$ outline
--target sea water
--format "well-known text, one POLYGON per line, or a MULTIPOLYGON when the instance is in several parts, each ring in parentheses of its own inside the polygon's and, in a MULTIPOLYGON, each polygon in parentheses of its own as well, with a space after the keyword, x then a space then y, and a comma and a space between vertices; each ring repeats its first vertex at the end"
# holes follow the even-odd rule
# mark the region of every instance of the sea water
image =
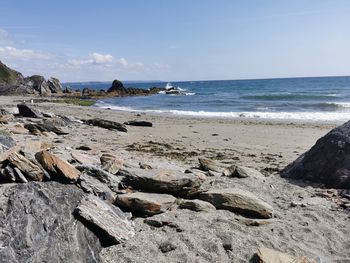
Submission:
MULTIPOLYGON (((136 96, 101 99, 94 105, 98 107, 129 111, 163 113, 179 115, 210 117, 237 118, 248 118, 292 120, 331 121, 345 121, 350 120, 350 77, 311 77, 306 78, 261 79, 247 80, 188 81, 172 82, 125 82, 126 87, 148 88, 155 87, 174 87, 179 91, 180 95, 157 94, 150 96, 136 96)), ((106 90, 112 85, 109 81, 99 83, 66 83, 76 89, 87 87, 106 90)))

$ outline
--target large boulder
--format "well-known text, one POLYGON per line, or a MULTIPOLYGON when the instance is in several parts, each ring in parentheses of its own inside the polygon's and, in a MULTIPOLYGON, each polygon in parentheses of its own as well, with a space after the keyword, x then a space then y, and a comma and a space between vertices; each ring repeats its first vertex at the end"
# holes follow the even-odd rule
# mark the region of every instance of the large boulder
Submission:
POLYGON ((332 188, 343 188, 350 189, 350 121, 332 130, 323 137, 319 139, 311 149, 303 154, 281 172, 282 177, 307 180, 323 184, 327 187, 332 188))
POLYGON ((229 188, 227 189, 212 189, 206 192, 200 194, 200 199, 208 202, 214 205, 216 208, 221 209, 229 210, 235 212, 251 217, 260 218, 271 218, 273 214, 273 208, 268 204, 251 193, 237 188, 229 188))
POLYGON ((104 201, 97 197, 90 195, 82 200, 80 204, 76 209, 75 212, 79 215, 79 219, 86 224, 89 224, 94 231, 98 235, 103 246, 109 246, 121 243, 126 241, 135 235, 133 224, 123 212, 117 207, 104 201))
POLYGON ((52 78, 48 79, 47 83, 49 88, 52 93, 60 94, 63 93, 63 88, 59 80, 56 78, 50 77, 52 78))
POLYGON ((125 88, 122 82, 118 80, 114 80, 112 83, 112 85, 107 91, 108 93, 115 92, 124 92, 125 90, 125 88))
POLYGON ((45 96, 49 96, 51 95, 51 91, 48 84, 43 76, 38 75, 35 75, 25 78, 26 84, 33 89, 37 91, 40 95, 45 96))
POLYGON ((126 194, 118 195, 115 202, 116 205, 127 210, 131 211, 143 216, 148 215, 153 215, 165 212, 168 209, 176 202, 176 198, 170 195, 164 194, 146 193, 138 192, 130 193, 126 194))
POLYGON ((190 197, 198 193, 200 187, 202 183, 201 179, 192 174, 185 174, 181 172, 177 171, 166 170, 160 169, 155 169, 149 170, 132 168, 127 170, 121 169, 118 174, 124 177, 122 181, 124 185, 133 187, 135 189, 144 191, 149 192, 164 193, 171 194, 175 196, 186 197, 190 197))
POLYGON ((0 187, 0 201, 1 205, 0 214, 0 238, 1 242, 0 257, 0 262, 9 262, 13 263, 34 262, 68 262, 79 263, 77 262, 94 263, 101 262, 99 255, 101 247, 98 237, 78 220, 74 217, 73 212, 84 195, 83 191, 73 185, 65 185, 55 182, 37 183, 31 182, 26 184, 4 185, 0 187))

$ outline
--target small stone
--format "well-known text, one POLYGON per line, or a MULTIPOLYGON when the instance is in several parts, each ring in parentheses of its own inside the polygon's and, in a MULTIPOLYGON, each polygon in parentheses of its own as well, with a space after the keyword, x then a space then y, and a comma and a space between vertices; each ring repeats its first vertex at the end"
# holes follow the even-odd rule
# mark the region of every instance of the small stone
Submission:
POLYGON ((167 253, 176 249, 176 246, 171 243, 167 242, 163 242, 165 243, 161 243, 159 247, 159 249, 160 249, 162 253, 167 253))
POLYGON ((114 155, 106 153, 104 153, 100 158, 101 163, 102 165, 102 169, 103 169, 112 174, 116 174, 123 166, 123 162, 121 159, 114 155))
POLYGON ((216 172, 221 172, 222 169, 216 161, 210 159, 204 158, 200 158, 198 159, 200 164, 200 169, 204 171, 208 171, 210 170, 216 172))

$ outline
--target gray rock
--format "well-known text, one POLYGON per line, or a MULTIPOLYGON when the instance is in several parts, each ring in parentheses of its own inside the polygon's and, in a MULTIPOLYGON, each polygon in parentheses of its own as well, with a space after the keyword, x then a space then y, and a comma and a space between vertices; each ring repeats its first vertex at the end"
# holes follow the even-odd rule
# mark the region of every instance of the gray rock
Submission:
POLYGON ((23 116, 21 117, 38 118, 42 118, 43 116, 40 112, 33 107, 28 105, 29 104, 22 103, 17 105, 19 111, 19 115, 23 116))
POLYGON ((81 179, 80 185, 84 191, 100 196, 102 193, 107 192, 112 194, 118 192, 119 188, 119 183, 121 182, 122 178, 118 176, 109 173, 95 166, 91 165, 80 165, 75 167, 82 172, 80 179, 81 179))
POLYGON ((11 137, 6 135, 0 135, 0 150, 2 150, 2 151, 10 149, 10 148, 15 146, 16 145, 16 141, 11 137))
POLYGON ((211 211, 216 210, 215 205, 214 207, 211 203, 196 199, 192 200, 188 200, 182 199, 180 200, 179 201, 179 208, 182 209, 187 209, 198 212, 205 211, 211 211))
POLYGON ((224 176, 231 177, 245 178, 249 177, 256 178, 260 178, 260 179, 264 178, 264 175, 263 175, 258 171, 254 169, 248 167, 242 166, 237 166, 233 165, 225 169, 223 173, 224 176))
POLYGON ((174 171, 158 169, 147 170, 141 169, 131 169, 133 168, 127 170, 121 169, 118 174, 124 177, 122 181, 125 185, 133 187, 135 189, 144 191, 148 192, 165 193, 181 197, 188 197, 197 194, 202 183, 201 179, 192 174, 188 174, 182 173, 178 171, 174 171))
POLYGON ((101 163, 102 165, 102 169, 112 174, 116 174, 123 166, 123 162, 121 159, 114 155, 106 153, 104 153, 100 158, 101 163))
POLYGON ((284 253, 271 249, 264 247, 260 247, 258 251, 251 261, 249 262, 255 263, 253 262, 260 263, 271 263, 275 262, 282 263, 304 263, 311 262, 313 261, 309 261, 306 257, 295 257, 291 255, 284 253))
POLYGON ((236 188, 229 188, 227 189, 212 189, 206 192, 200 194, 200 199, 204 200, 213 204, 216 208, 220 209, 224 209, 239 213, 247 216, 259 218, 271 218, 273 214, 273 209, 270 205, 258 198, 250 192, 246 191, 236 188))
POLYGON ((16 175, 14 169, 9 165, 7 165, 1 172, 3 180, 6 182, 15 182, 16 180, 16 175))
POLYGON ((52 93, 54 93, 59 94, 63 92, 63 88, 59 80, 56 78, 50 77, 52 78, 48 79, 47 83, 49 88, 52 93))
POLYGON ((135 235, 133 224, 123 212, 118 208, 92 195, 90 195, 82 200, 79 206, 75 210, 79 217, 83 222, 88 223, 91 227, 95 229, 94 232, 98 235, 103 246, 109 246, 121 243, 126 241, 135 235))
POLYGON ((281 172, 281 176, 289 178, 307 180, 324 184, 327 188, 339 188, 350 189, 350 121, 334 129, 323 137, 319 139, 316 143, 310 150, 303 154, 283 170, 281 172))
POLYGON ((123 132, 127 132, 127 129, 125 125, 117 122, 96 118, 94 119, 86 120, 85 123, 89 125, 97 126, 103 128, 111 130, 115 130, 123 132))
POLYGON ((62 185, 56 182, 39 183, 31 182, 26 184, 16 184, 1 191, 1 197, 7 200, 2 206, 0 210, 0 240, 1 245, 0 254, 0 262, 22 263, 25 262, 67 262, 67 261, 76 263, 81 262, 92 263, 101 262, 99 255, 101 248, 100 242, 93 232, 88 229, 79 221, 74 218, 73 212, 79 202, 83 197, 83 192, 73 185, 62 185))
POLYGON ((138 192, 130 193, 118 195, 115 201, 115 204, 120 207, 128 210, 142 216, 147 215, 152 215, 162 213, 171 207, 176 202, 176 198, 170 195, 164 194, 144 193, 138 192))
POLYGON ((21 171, 16 167, 14 167, 14 171, 16 175, 16 178, 18 178, 18 182, 23 183, 28 183, 28 181, 21 171))
POLYGON ((37 91, 38 91, 39 94, 43 96, 50 96, 51 94, 50 88, 49 88, 48 84, 43 76, 38 75, 35 75, 25 78, 26 84, 33 89, 37 91))
POLYGON ((24 125, 24 129, 25 127, 31 134, 38 135, 44 132, 53 132, 58 135, 67 135, 68 133, 64 131, 63 131, 52 124, 52 123, 44 121, 45 122, 39 123, 28 123, 24 125))
POLYGON ((204 158, 200 158, 198 159, 200 164, 200 169, 204 171, 209 171, 220 172, 222 171, 222 167, 215 161, 210 159, 204 158))

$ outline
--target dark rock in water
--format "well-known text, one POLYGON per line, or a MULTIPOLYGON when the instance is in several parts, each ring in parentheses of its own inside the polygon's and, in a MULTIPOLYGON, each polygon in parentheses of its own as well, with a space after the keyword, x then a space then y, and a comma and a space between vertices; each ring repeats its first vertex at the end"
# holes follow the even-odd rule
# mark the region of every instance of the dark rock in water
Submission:
POLYGON ((123 132, 127 132, 127 129, 125 125, 117 122, 107 120, 96 118, 94 119, 86 120, 85 123, 89 125, 97 126, 103 128, 113 130, 117 130, 123 132))
POLYGON ((92 232, 73 216, 74 210, 85 195, 80 189, 73 185, 63 185, 56 182, 36 183, 32 182, 25 184, 17 184, 13 186, 3 186, 0 189, 0 199, 6 201, 2 203, 2 209, 0 209, 0 238, 1 242, 0 257, 0 262, 22 263, 25 262, 72 262, 76 263, 80 262, 91 263, 101 262, 99 255, 101 247, 99 240, 93 232, 92 232))
POLYGON ((68 86, 66 87, 61 91, 65 94, 69 94, 74 93, 74 91, 71 87, 68 86))
POLYGON ((137 169, 130 169, 126 170, 122 169, 118 173, 119 175, 124 176, 122 183, 135 189, 143 190, 147 192, 166 193, 171 194, 175 196, 186 197, 190 197, 198 193, 200 187, 202 183, 202 180, 192 174, 186 174, 176 171, 163 170, 155 169, 151 170, 137 169))
POLYGON ((38 118, 42 118, 43 116, 42 114, 31 106, 28 105, 24 103, 22 103, 17 105, 19 111, 19 115, 23 116, 21 117, 38 118))
POLYGON ((109 246, 121 243, 126 241, 135 235, 133 224, 123 212, 117 207, 102 200, 97 197, 90 195, 82 200, 79 206, 76 208, 75 212, 79 215, 79 219, 92 229, 99 238, 103 246, 109 246))
POLYGON ((135 121, 130 121, 124 122, 125 125, 136 126, 148 127, 152 127, 154 125, 150 122, 146 121, 141 121, 133 120, 135 121))
POLYGON ((333 188, 343 188, 350 189, 350 122, 347 122, 331 131, 323 137, 319 139, 311 149, 302 155, 280 172, 282 177, 307 180, 324 184, 326 187, 333 188))
POLYGON ((62 93, 63 89, 61 84, 59 80, 56 78, 50 77, 52 78, 48 79, 47 83, 49 88, 52 93, 54 93, 58 94, 62 93))
POLYGON ((111 87, 109 88, 107 92, 110 92, 108 93, 113 92, 120 91, 125 89, 123 84, 122 82, 118 80, 114 80, 111 87))
POLYGON ((43 132, 53 132, 58 135, 67 135, 68 133, 63 131, 55 126, 49 122, 44 122, 42 123, 28 123, 24 125, 24 129, 25 128, 32 134, 37 135, 43 132))

